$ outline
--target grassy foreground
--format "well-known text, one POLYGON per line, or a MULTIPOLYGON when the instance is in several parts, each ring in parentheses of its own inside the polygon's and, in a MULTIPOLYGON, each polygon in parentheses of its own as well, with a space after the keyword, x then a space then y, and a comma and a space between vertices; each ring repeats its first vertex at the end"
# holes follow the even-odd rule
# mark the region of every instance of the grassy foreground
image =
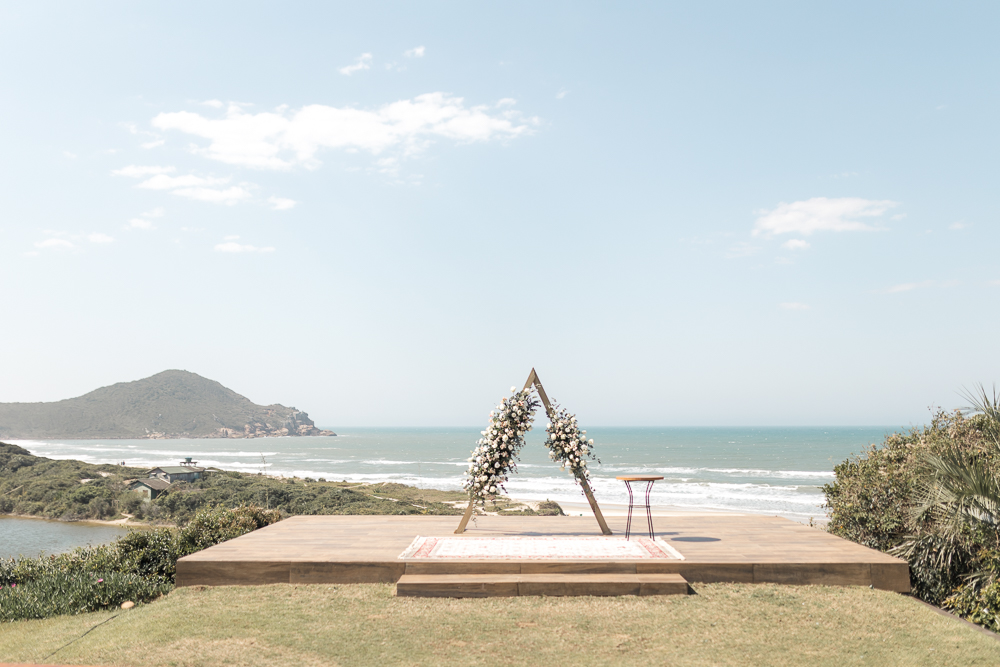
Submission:
POLYGON ((1000 663, 1000 642, 955 620, 938 615, 915 600, 889 592, 858 588, 723 584, 697 585, 697 595, 653 598, 506 598, 474 600, 394 598, 392 585, 341 585, 183 588, 154 603, 123 612, 103 612, 0 625, 0 661, 49 662, 101 665, 498 665, 662 664, 683 665, 863 665, 882 664, 931 665, 995 665, 1000 663), (120 614, 80 639, 82 633, 115 615, 120 614))

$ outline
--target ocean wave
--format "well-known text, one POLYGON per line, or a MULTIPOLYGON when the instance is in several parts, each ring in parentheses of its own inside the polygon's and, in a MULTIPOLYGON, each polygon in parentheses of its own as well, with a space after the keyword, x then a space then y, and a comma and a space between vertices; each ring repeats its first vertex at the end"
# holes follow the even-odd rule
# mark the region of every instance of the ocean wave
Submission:
POLYGON ((606 465, 596 466, 591 470, 599 470, 603 472, 631 473, 636 474, 686 475, 691 476, 705 473, 709 473, 749 477, 807 478, 832 479, 836 475, 831 471, 772 470, 767 469, 747 468, 679 467, 634 466, 614 465, 606 465))

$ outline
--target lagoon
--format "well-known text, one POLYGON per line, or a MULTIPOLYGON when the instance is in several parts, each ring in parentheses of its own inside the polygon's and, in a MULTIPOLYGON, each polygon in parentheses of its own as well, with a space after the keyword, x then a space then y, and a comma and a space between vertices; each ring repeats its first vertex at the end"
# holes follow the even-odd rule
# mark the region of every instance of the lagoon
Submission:
POLYGON ((0 558, 9 558, 21 556, 34 557, 43 554, 58 554, 80 546, 106 544, 127 533, 127 529, 119 526, 84 522, 69 522, 32 518, 5 516, 0 515, 0 558))

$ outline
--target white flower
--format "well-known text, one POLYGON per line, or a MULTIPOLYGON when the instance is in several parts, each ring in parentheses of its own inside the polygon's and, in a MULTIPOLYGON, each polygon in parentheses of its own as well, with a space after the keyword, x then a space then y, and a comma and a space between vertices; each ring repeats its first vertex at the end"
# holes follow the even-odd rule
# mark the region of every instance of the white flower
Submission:
POLYGON ((553 433, 551 435, 551 439, 553 440, 557 440, 557 434, 553 433))
POLYGON ((516 392, 516 388, 512 386, 510 390, 512 393, 515 392, 516 392))
POLYGON ((592 446, 594 442, 593 439, 590 439, 589 442, 590 445, 592 446))
POLYGON ((489 488, 490 493, 496 493, 497 491, 496 487, 494 486, 489 488))

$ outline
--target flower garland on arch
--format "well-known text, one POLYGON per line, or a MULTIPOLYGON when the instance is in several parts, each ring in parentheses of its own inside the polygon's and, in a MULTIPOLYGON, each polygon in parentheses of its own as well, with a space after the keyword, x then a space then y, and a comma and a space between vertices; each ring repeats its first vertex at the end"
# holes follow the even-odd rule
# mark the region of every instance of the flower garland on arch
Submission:
POLYGON ((580 429, 576 417, 554 402, 548 414, 550 420, 546 427, 547 437, 545 443, 549 450, 549 455, 552 460, 560 463, 562 470, 568 466, 578 484, 582 480, 590 481, 590 474, 587 465, 587 459, 601 461, 592 453, 593 440, 586 440, 586 431, 580 429))
POLYGON ((483 505, 488 497, 492 497, 505 490, 504 485, 511 470, 516 471, 517 452, 523 447, 525 434, 530 430, 533 417, 540 404, 531 387, 518 391, 512 386, 512 396, 503 398, 500 404, 490 414, 490 422, 469 459, 468 479, 462 484, 474 503, 483 505))

